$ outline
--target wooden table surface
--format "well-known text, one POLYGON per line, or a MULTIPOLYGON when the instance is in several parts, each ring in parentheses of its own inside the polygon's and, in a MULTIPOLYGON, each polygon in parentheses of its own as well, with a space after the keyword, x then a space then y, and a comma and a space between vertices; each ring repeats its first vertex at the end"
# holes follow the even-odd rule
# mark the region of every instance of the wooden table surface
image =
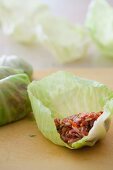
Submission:
MULTIPOLYGON (((58 146, 45 139, 39 131, 36 124, 31 114, 29 116, 20 121, 4 126, 0 128, 0 170, 45 170, 43 169, 50 170, 58 170, 56 169, 68 170, 113 170, 113 121, 112 121, 110 129, 106 136, 104 140, 96 144, 94 147, 90 148, 88 147, 77 150, 70 150, 66 148, 58 146)), ((96 80, 104 83, 113 89, 113 69, 78 69, 74 70, 70 70, 77 75, 87 78, 96 80)), ((48 70, 44 71, 39 71, 35 72, 34 76, 37 80, 53 72, 53 70, 48 70)))

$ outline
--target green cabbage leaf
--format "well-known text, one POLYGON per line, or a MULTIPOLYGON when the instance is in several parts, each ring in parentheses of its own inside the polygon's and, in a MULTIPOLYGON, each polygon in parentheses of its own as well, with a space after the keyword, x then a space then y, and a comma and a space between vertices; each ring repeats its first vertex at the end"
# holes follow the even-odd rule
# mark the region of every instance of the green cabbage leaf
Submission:
POLYGON ((29 76, 30 80, 32 79, 33 69, 31 65, 26 61, 22 58, 15 55, 4 55, 0 57, 0 66, 9 67, 11 68, 9 69, 4 69, 3 70, 1 73, 2 75, 4 70, 6 73, 6 70, 7 70, 8 73, 9 70, 9 74, 14 71, 18 72, 16 73, 21 72, 23 72, 27 74, 29 76))
POLYGON ((22 72, 22 70, 19 70, 13 69, 9 67, 0 67, 0 126, 22 119, 24 117, 32 111, 30 102, 28 97, 27 88, 27 87, 30 82, 30 81, 27 75, 22 72))
POLYGON ((88 13, 86 19, 86 27, 87 27, 92 38, 97 46, 100 50, 104 56, 109 57, 113 57, 113 7, 105 0, 92 0, 92 1, 89 7, 88 13))
POLYGON ((34 81, 28 85, 28 92, 32 107, 34 116, 36 120, 39 129, 45 137, 52 141, 55 144, 67 147, 71 149, 76 149, 80 148, 84 146, 92 146, 99 140, 105 137, 106 134, 109 128, 111 119, 113 115, 113 91, 111 90, 105 85, 101 83, 95 81, 89 80, 83 78, 77 77, 71 73, 66 72, 62 71, 58 72, 46 77, 39 81, 34 81), (94 125, 87 136, 84 137, 80 140, 69 145, 62 140, 56 129, 56 127, 54 121, 55 118, 59 118, 62 119, 71 115, 79 113, 92 112, 97 112, 99 111, 103 111, 103 114, 95 121, 94 125))
POLYGON ((29 44, 33 44, 38 45, 40 44, 48 48, 57 59, 62 63, 73 62, 71 61, 76 60, 84 57, 87 55, 88 47, 88 42, 87 33, 83 27, 75 25, 66 20, 61 17, 60 18, 53 15, 51 11, 47 5, 43 4, 38 1, 26 0, 24 2, 21 0, 0 0, 0 25, 2 30, 5 34, 10 36, 20 43, 29 44))

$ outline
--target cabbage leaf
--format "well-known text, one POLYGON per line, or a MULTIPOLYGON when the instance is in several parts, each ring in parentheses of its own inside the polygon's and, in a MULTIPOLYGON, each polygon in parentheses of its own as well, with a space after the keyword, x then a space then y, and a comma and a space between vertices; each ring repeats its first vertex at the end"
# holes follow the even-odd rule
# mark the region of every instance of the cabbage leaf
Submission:
POLYGON ((69 148, 74 149, 80 148, 84 146, 92 146, 99 140, 105 137, 105 135, 107 132, 109 128, 111 119, 113 115, 113 91, 103 84, 98 82, 78 77, 70 73, 62 71, 61 71, 46 77, 39 81, 34 81, 28 85, 28 92, 32 107, 34 116, 36 120, 39 129, 45 137, 52 141, 54 143, 58 145, 64 146, 69 148), (99 111, 103 111, 103 113, 95 122, 93 127, 90 131, 88 135, 84 137, 80 140, 69 145, 62 140, 56 129, 56 127, 54 121, 55 118, 59 118, 62 119, 71 115, 79 113, 97 112, 99 111))

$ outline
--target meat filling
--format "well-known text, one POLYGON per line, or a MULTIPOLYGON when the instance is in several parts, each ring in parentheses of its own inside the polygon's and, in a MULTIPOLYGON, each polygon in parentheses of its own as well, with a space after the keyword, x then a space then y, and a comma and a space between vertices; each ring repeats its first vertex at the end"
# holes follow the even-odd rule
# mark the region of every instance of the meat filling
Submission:
POLYGON ((87 136, 92 127, 93 127, 94 123, 103 112, 101 111, 96 113, 95 112, 87 113, 81 113, 74 115, 68 117, 63 119, 62 120, 57 118, 55 119, 54 120, 56 127, 57 130, 60 135, 61 139, 65 142, 69 144, 73 144, 72 143, 77 141, 81 139, 85 136, 87 136))

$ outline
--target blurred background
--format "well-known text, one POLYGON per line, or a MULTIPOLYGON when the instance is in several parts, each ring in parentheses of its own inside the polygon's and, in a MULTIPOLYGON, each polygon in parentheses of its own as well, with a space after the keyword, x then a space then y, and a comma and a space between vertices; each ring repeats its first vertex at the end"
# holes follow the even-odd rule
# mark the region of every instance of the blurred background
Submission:
MULTIPOLYGON (((15 41, 15 40, 8 36, 4 34, 0 31, 0 55, 7 54, 14 54, 20 56, 30 62, 36 70, 38 69, 57 68, 64 68, 69 67, 73 68, 80 67, 90 67, 88 68, 95 67, 112 67, 113 65, 113 60, 108 59, 103 57, 98 57, 98 51, 94 45, 92 45, 88 53, 87 57, 84 58, 76 61, 71 62, 73 63, 63 64, 59 63, 52 53, 51 52, 51 51, 41 45, 29 45, 29 46, 21 44, 15 41)), ((85 19, 88 8, 88 6, 91 0, 42 0, 42 2, 46 3, 50 8, 55 16, 63 17, 67 19, 69 21, 75 24, 75 23, 79 24, 83 24, 85 19)), ((113 7, 113 0, 109 0, 110 3, 113 7)))

